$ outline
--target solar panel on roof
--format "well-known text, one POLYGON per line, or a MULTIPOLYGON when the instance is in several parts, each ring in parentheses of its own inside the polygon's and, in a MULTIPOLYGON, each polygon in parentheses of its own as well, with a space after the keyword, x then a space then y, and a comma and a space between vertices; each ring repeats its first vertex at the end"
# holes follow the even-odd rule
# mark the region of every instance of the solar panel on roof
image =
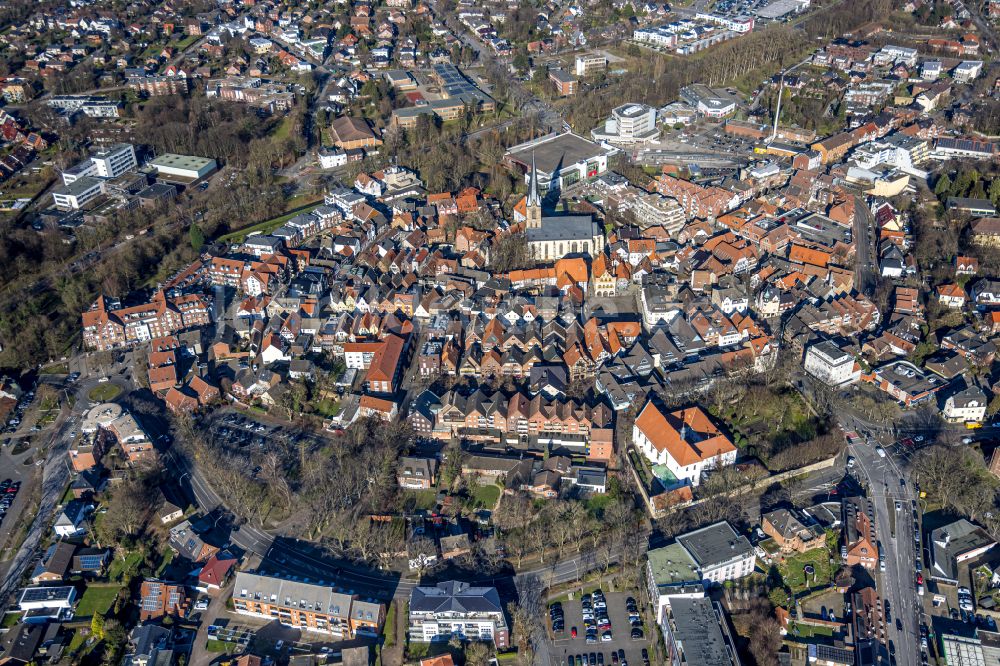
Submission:
POLYGON ((102 566, 103 557, 100 555, 84 555, 79 557, 79 561, 81 569, 98 569, 102 566))

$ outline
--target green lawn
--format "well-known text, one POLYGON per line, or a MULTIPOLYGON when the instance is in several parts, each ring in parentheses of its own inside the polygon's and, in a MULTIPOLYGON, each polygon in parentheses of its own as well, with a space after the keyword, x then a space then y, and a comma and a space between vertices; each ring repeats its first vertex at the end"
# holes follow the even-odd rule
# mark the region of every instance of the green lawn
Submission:
POLYGON ((68 646, 68 653, 71 654, 82 647, 85 643, 89 636, 84 635, 81 630, 75 630, 68 646))
POLYGON ((23 613, 15 612, 9 612, 3 616, 3 620, 0 623, 0 627, 5 628, 11 628, 17 625, 23 613))
POLYGON ((167 549, 159 566, 156 571, 156 576, 162 576, 165 570, 169 567, 171 563, 174 558, 174 551, 170 549, 167 549))
POLYGON ((412 490, 406 493, 415 499, 414 510, 424 509, 425 510, 432 510, 436 505, 436 500, 438 492, 435 488, 421 490, 412 490))
POLYGON ((339 414, 342 408, 342 407, 339 401, 330 399, 323 399, 313 404, 317 414, 326 418, 331 418, 339 414))
POLYGON ((816 625, 795 623, 789 626, 788 634, 802 638, 825 637, 828 638, 834 636, 832 627, 816 625))
POLYGON ((830 551, 825 548, 818 548, 807 552, 788 557, 784 563, 779 564, 778 568, 786 585, 796 594, 800 593, 813 588, 829 585, 837 570, 837 563, 830 565, 830 551), (807 578, 803 569, 808 563, 815 567, 815 575, 811 575, 807 578))
POLYGON ((478 485, 471 489, 474 502, 477 506, 489 509, 493 508, 499 498, 501 490, 499 486, 495 485, 478 485))
POLYGON ((121 393, 121 389, 116 385, 109 383, 104 383, 97 386, 89 392, 88 397, 92 402, 107 402, 114 399, 121 393))
POLYGON ((115 558, 109 566, 108 571, 108 575, 111 580, 121 580, 124 574, 129 571, 135 571, 138 566, 143 560, 143 554, 139 552, 131 552, 125 559, 115 558))
POLYGON ((273 137, 275 140, 280 141, 287 139, 290 135, 292 124, 291 116, 286 116, 277 126, 274 132, 273 137))
POLYGON ((41 374, 69 374, 69 369, 67 363, 57 363, 43 367, 40 371, 41 374))
POLYGON ((180 40, 176 45, 177 50, 182 50, 186 48, 192 44, 199 39, 199 35, 189 35, 180 40))
POLYGON ((214 639, 209 639, 206 643, 206 649, 208 652, 219 653, 232 653, 237 647, 236 643, 222 641, 214 639))
POLYGON ((79 617, 89 617, 95 614, 105 615, 111 606, 121 588, 113 584, 104 585, 96 584, 91 584, 87 588, 74 614, 79 617))
POLYGON ((384 648, 388 648, 393 646, 395 642, 395 626, 396 606, 396 602, 390 602, 386 615, 384 625, 384 648))

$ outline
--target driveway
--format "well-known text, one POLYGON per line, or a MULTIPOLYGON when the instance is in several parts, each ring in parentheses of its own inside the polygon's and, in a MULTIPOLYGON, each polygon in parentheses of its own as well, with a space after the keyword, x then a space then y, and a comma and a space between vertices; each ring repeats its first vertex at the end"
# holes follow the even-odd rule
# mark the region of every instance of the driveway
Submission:
POLYGON ((208 609, 201 613, 201 621, 193 643, 189 664, 193 666, 201 666, 210 663, 219 654, 209 652, 205 649, 208 638, 207 627, 214 623, 215 619, 226 612, 226 600, 230 599, 235 581, 235 574, 233 574, 228 585, 217 593, 211 600, 208 609))

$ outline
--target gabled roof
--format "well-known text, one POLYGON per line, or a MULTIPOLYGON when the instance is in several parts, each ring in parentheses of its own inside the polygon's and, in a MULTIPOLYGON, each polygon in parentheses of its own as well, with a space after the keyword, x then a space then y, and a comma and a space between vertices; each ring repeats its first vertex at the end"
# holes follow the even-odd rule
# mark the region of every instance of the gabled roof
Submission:
POLYGON ((636 420, 635 425, 650 441, 658 451, 666 451, 681 467, 703 462, 716 456, 735 451, 735 446, 711 421, 702 409, 696 406, 678 410, 668 414, 663 413, 653 402, 648 402, 636 420))

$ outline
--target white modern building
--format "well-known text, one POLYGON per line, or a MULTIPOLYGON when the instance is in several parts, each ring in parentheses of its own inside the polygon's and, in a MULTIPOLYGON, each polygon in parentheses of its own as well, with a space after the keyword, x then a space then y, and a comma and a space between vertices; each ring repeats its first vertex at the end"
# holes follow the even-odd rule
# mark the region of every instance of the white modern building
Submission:
POLYGON ((969 83, 978 77, 982 71, 983 63, 980 61, 963 61, 952 70, 952 76, 956 82, 965 83, 969 83))
POLYGON ((677 34, 663 27, 639 28, 633 31, 633 40, 640 43, 649 45, 664 49, 672 49, 676 48, 678 42, 678 38, 677 34))
POLYGON ((348 163, 348 157, 346 152, 342 150, 334 148, 324 148, 319 149, 318 154, 319 164, 322 169, 330 169, 345 165, 348 163))
POLYGON ((696 18, 706 22, 712 23, 737 33, 748 33, 752 31, 754 27, 754 20, 753 16, 741 15, 735 17, 704 12, 696 14, 696 18))
POLYGON ((844 351, 828 339, 809 346, 806 352, 804 364, 805 371, 828 386, 841 386, 855 383, 860 379, 861 368, 852 355, 844 351))
POLYGON ((100 151, 90 157, 96 169, 96 175, 105 178, 115 178, 127 172, 135 170, 138 166, 135 150, 132 144, 122 143, 100 151))
POLYGON ((53 190, 52 194, 54 203, 57 207, 63 210, 76 210, 81 208, 104 193, 105 189, 105 180, 91 176, 83 176, 75 179, 71 182, 53 190))
POLYGON ((18 607, 20 611, 37 611, 49 609, 57 609, 64 610, 73 608, 76 598, 76 589, 72 586, 60 586, 56 587, 30 587, 23 589, 19 598, 18 607))
POLYGON ((698 568, 703 583, 712 584, 721 584, 726 581, 739 579, 753 573, 755 564, 755 551, 746 537, 738 534, 727 522, 722 521, 677 537, 677 541, 691 557, 698 568))
POLYGON ((715 90, 703 84, 692 84, 681 89, 680 94, 682 100, 694 107, 699 114, 709 118, 718 119, 724 118, 734 113, 737 108, 736 98, 725 91, 715 90))
POLYGON ((131 144, 121 143, 99 151, 77 164, 63 172, 62 176, 64 185, 69 185, 78 180, 85 177, 98 178, 115 178, 125 173, 136 170, 138 165, 134 148, 131 144))
POLYGON ((605 55, 597 53, 591 53, 577 55, 575 59, 575 74, 579 77, 583 77, 606 70, 608 65, 608 61, 605 55))
POLYGON ((657 117, 656 109, 643 104, 626 104, 612 110, 610 118, 606 120, 603 127, 592 130, 591 134, 594 141, 602 141, 615 144, 628 145, 653 141, 659 137, 659 130, 656 123, 657 117))
POLYGON ((934 81, 938 79, 942 72, 942 62, 935 60, 929 60, 922 63, 920 73, 921 78, 926 81, 934 81))
POLYGON ((891 166, 905 173, 921 178, 927 178, 927 172, 916 167, 930 159, 931 154, 929 142, 916 136, 909 136, 901 133, 897 133, 883 140, 875 141, 864 144, 855 149, 851 156, 851 160, 859 166, 865 169, 872 170, 880 166, 891 166))
POLYGON ((408 611, 409 639, 414 642, 448 642, 453 636, 463 640, 478 640, 494 642, 498 649, 505 649, 509 644, 509 633, 502 605, 496 587, 475 586, 459 581, 446 581, 433 586, 419 586, 412 589, 408 611))
POLYGON ((63 113, 73 114, 77 112, 81 112, 88 117, 99 118, 108 118, 119 117, 123 103, 99 96, 81 95, 61 95, 52 97, 47 100, 47 105, 63 113))
POLYGON ((873 63, 877 65, 896 64, 903 64, 911 68, 916 64, 918 53, 917 49, 892 45, 886 45, 872 56, 873 63))
POLYGON ((680 543, 675 542, 670 545, 647 551, 646 575, 649 598, 653 601, 657 623, 662 624, 673 599, 680 598, 699 598, 704 596, 701 574, 696 563, 680 543))

